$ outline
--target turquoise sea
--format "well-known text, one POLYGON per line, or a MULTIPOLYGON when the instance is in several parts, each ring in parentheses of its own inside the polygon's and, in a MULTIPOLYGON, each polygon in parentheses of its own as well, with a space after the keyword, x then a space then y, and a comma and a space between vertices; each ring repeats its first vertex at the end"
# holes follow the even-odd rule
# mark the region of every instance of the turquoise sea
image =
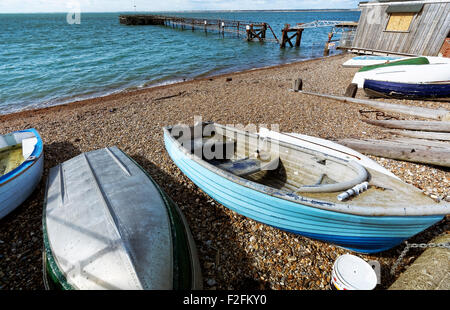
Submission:
MULTIPOLYGON (((301 49, 293 48, 280 49, 276 43, 249 42, 230 34, 208 33, 157 26, 126 26, 119 23, 119 13, 81 13, 80 24, 68 24, 66 14, 0 14, 0 115, 21 110, 47 106, 129 90, 152 86, 205 76, 269 66, 322 56, 324 45, 331 27, 308 29, 303 32, 301 49)), ((284 24, 306 23, 316 20, 334 20, 357 21, 360 13, 356 11, 330 12, 319 11, 297 12, 268 12, 264 11, 218 12, 209 11, 190 13, 157 12, 161 14, 232 20, 264 22, 269 23, 279 38, 284 24)))

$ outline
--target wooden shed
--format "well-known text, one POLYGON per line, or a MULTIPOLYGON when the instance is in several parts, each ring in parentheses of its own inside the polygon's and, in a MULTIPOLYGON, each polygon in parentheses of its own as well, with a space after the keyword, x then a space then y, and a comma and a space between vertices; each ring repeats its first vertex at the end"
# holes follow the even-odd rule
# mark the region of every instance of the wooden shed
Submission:
POLYGON ((350 51, 365 53, 375 53, 409 55, 443 56, 450 57, 447 46, 450 36, 450 0, 401 1, 385 1, 380 0, 378 1, 360 3, 361 13, 357 31, 351 47, 350 51))

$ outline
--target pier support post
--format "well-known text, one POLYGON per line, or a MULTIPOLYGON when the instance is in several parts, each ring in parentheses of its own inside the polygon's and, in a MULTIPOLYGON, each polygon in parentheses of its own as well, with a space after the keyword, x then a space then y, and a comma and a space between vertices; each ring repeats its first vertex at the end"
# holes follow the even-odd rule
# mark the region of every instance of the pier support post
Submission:
POLYGON ((288 41, 292 44, 289 40, 288 33, 288 29, 289 31, 290 25, 288 24, 286 24, 284 28, 282 30, 282 38, 280 47, 283 48, 285 48, 288 41))
POLYGON ((331 41, 333 34, 332 32, 328 34, 328 40, 325 45, 323 56, 328 56, 329 54, 329 44, 331 41))
POLYGON ((252 41, 253 37, 253 24, 248 25, 246 26, 247 36, 247 41, 252 41))
POLYGON ((302 35, 303 29, 298 29, 297 32, 296 41, 295 45, 296 47, 300 47, 302 35))
POLYGON ((267 24, 265 23, 264 22, 261 30, 261 39, 265 39, 266 37, 267 24))

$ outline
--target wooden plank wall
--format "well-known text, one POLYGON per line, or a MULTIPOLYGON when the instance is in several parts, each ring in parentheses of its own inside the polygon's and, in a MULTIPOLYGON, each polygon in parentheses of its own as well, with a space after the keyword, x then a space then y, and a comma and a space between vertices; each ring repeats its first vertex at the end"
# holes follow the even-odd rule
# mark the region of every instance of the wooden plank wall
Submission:
POLYGON ((422 11, 415 15, 412 21, 408 32, 397 32, 385 31, 387 25, 389 20, 389 15, 386 11, 388 4, 369 6, 363 6, 356 35, 352 47, 358 49, 365 49, 411 54, 433 56, 437 56, 442 45, 450 30, 450 2, 424 4, 422 11))

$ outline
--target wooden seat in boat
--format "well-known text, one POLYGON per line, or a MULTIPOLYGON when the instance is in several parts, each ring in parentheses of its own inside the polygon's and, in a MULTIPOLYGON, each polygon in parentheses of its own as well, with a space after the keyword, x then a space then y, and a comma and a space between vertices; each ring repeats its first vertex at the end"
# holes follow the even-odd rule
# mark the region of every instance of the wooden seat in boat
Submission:
POLYGON ((225 170, 238 176, 245 176, 249 175, 254 174, 263 170, 272 170, 277 168, 279 160, 279 158, 276 158, 269 162, 264 162, 256 158, 244 158, 242 159, 232 160, 216 165, 219 169, 225 170))

